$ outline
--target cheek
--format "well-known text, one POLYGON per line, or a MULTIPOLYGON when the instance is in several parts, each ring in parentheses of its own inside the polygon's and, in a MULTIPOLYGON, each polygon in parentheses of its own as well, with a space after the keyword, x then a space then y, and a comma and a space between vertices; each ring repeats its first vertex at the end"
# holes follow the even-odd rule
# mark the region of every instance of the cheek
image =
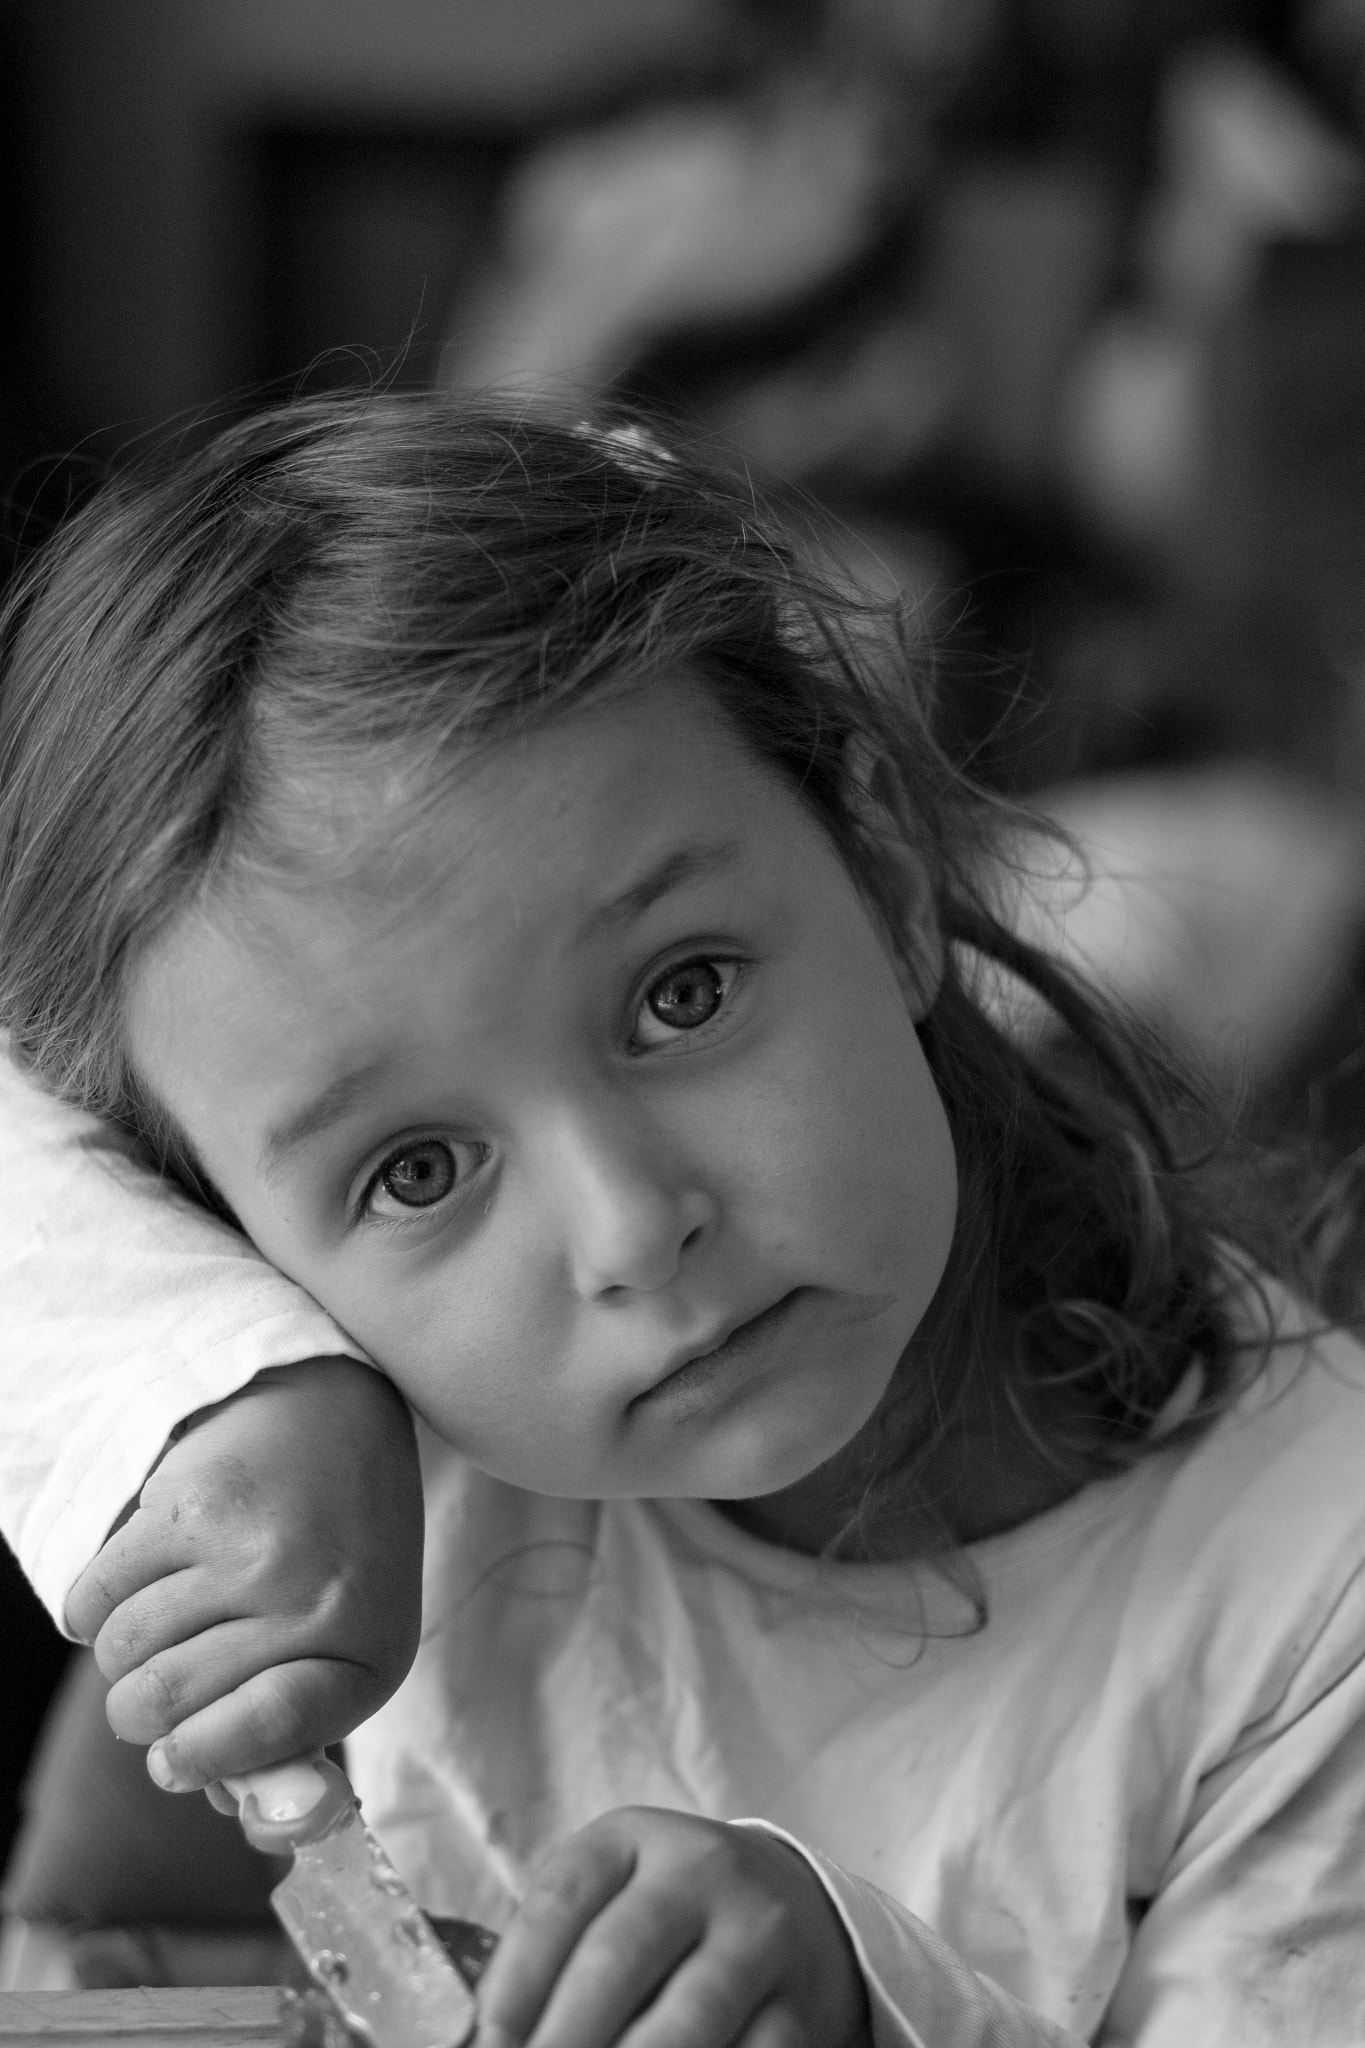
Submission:
POLYGON ((838 1167, 838 1178, 874 1197, 879 1189, 889 1196, 914 1193, 916 1208, 935 1209, 955 1203, 956 1173, 946 1115, 915 1027, 899 995, 880 987, 873 990, 853 1023, 819 1050, 819 1068, 807 1074, 799 1108, 818 1150, 838 1167))
POLYGON ((423 1419, 458 1450, 496 1465, 496 1453, 545 1429, 547 1421, 546 1389, 553 1381, 553 1349, 524 1272, 508 1275, 495 1254, 490 1260, 437 1260, 397 1277, 383 1262, 352 1258, 344 1275, 320 1276, 311 1283, 314 1293, 380 1365, 423 1419))
POLYGON ((955 1149, 946 1110, 917 1038, 900 1171, 912 1220, 910 1234, 926 1305, 946 1265, 956 1226, 958 1202, 958 1176, 955 1149))
POLYGON ((909 1046, 904 1048, 895 1075, 863 1102, 864 1117, 848 1163, 850 1206, 859 1208, 875 1255, 889 1267, 936 1282, 946 1258, 956 1220, 957 1178, 955 1154, 946 1113, 914 1032, 909 1046))
POLYGON ((822 1252, 868 1287, 888 1286, 926 1300, 943 1270, 956 1218, 957 1169, 947 1119, 915 1029, 898 997, 874 985, 853 1029, 837 1008, 825 1019, 807 1012, 802 1029, 773 1051, 763 1087, 727 1103, 712 1127, 723 1156, 733 1163, 738 1181, 764 1202, 768 1243, 822 1252))

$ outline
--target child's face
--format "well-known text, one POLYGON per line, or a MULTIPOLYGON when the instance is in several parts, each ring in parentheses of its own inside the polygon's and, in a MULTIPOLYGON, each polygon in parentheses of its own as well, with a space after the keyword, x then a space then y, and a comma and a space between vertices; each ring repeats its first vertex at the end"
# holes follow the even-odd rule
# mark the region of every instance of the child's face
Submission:
POLYGON ((137 974, 128 1020, 139 1070, 180 1122, 256 1244, 353 1333, 439 1433, 494 1475, 542 1493, 754 1498, 801 1479, 846 1445, 876 1408, 941 1276, 954 1224, 956 1184, 949 1130, 888 950, 829 839, 783 780, 751 761, 695 684, 682 680, 649 686, 506 746, 471 772, 433 830, 420 878, 292 890, 259 883, 243 904, 186 912, 137 974))

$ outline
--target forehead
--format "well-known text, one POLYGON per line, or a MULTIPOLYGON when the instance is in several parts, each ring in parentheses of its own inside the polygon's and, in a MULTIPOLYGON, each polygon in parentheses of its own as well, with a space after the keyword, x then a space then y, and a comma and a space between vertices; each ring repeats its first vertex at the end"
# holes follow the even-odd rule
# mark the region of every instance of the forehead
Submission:
POLYGON ((424 748, 422 739, 326 760, 309 760, 306 745, 282 735, 259 764, 256 791, 213 890, 239 910, 280 882, 294 891, 353 892, 358 912, 367 896, 392 902, 463 870, 465 880, 477 879, 495 821, 515 813, 529 845, 572 814, 575 839, 585 843, 665 803, 674 790, 695 805, 698 783, 719 798, 757 777, 787 786, 785 776, 761 763, 704 686, 683 670, 633 685, 617 684, 588 702, 527 725, 522 731, 449 755, 424 748))
POLYGON ((545 725, 474 760, 414 821, 402 815, 391 787, 352 786, 327 815, 347 824, 334 865, 319 861, 288 884, 244 869, 214 898, 183 914, 149 952, 133 980, 128 1013, 135 1054, 158 1066, 155 1047, 203 1041, 207 1011, 243 1051, 291 1032, 337 1044, 364 1031, 379 1010, 417 1030, 448 1001, 456 980, 468 1015, 492 1028, 528 965, 610 935, 613 907, 640 912, 657 883, 783 867, 795 838, 824 837, 785 781, 753 760, 698 684, 664 678, 545 725))

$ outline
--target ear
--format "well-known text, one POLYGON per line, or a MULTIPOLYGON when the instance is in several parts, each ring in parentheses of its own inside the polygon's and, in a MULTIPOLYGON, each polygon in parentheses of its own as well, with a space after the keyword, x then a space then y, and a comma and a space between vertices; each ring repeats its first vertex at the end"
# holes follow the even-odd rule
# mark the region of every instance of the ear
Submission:
POLYGON ((904 822, 906 807, 895 767, 863 734, 853 734, 845 744, 843 763, 843 796, 848 809, 878 845, 883 860, 894 878, 898 918, 894 949, 894 965, 913 1020, 918 1024, 928 1013, 937 997, 944 971, 944 943, 929 863, 907 832, 904 822))

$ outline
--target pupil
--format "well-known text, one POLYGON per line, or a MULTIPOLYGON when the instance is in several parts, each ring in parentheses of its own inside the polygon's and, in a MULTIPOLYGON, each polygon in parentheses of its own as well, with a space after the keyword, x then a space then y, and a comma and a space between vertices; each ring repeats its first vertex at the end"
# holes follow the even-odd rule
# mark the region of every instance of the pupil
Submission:
POLYGON ((427 1206, 443 1198, 453 1185, 455 1176, 454 1163, 448 1148, 435 1142, 417 1148, 393 1161, 383 1174, 383 1183, 393 1198, 404 1205, 416 1207, 427 1206))
POLYGON ((671 972, 649 996, 650 1007, 659 1020, 675 1028, 690 1029, 709 1021, 719 1007, 722 991, 721 978, 712 966, 703 962, 690 964, 671 972))

